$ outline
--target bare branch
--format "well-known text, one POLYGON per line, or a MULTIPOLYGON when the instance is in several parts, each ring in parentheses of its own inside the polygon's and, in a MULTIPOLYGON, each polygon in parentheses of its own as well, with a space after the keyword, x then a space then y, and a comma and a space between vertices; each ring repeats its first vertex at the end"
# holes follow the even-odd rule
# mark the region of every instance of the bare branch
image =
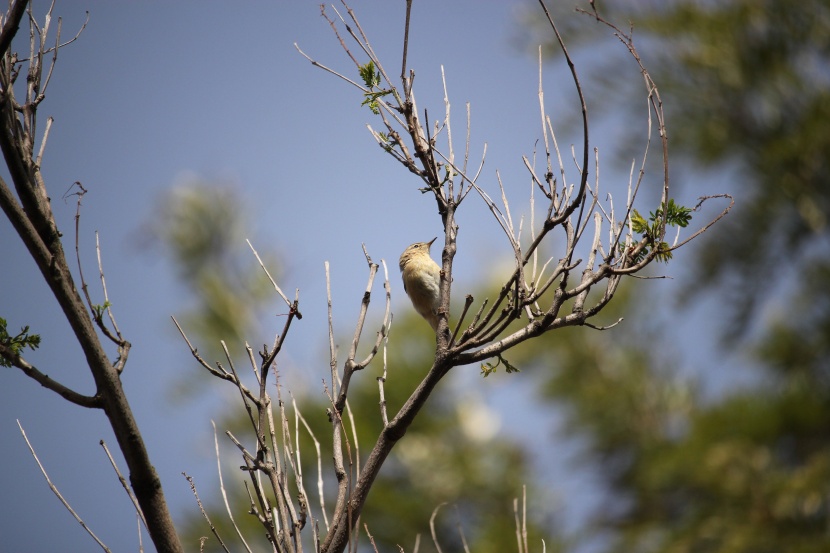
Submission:
POLYGON ((337 395, 338 391, 339 378, 337 372, 337 353, 334 340, 333 319, 331 290, 329 263, 327 260, 324 265, 325 266, 327 299, 328 319, 328 327, 330 358, 330 369, 332 393, 337 395))
POLYGON ((175 317, 170 316, 181 335, 190 350, 191 354, 197 361, 204 368, 212 375, 223 380, 230 382, 239 388, 242 393, 252 402, 258 403, 258 399, 239 379, 233 372, 229 372, 219 363, 217 363, 217 369, 214 368, 201 357, 196 348, 192 345, 175 317))
POLYGON ((458 321, 450 342, 450 348, 454 345, 457 337, 467 313, 474 300, 473 296, 468 294, 465 298, 465 302, 464 307, 458 321))
POLYGON ((364 368, 373 360, 379 349, 382 342, 388 338, 389 328, 391 324, 391 290, 389 282, 389 278, 388 269, 384 260, 380 260, 384 271, 384 288, 386 292, 385 297, 385 313, 381 324, 381 328, 377 333, 375 342, 371 350, 364 359, 355 365, 356 370, 364 368))
POLYGON ((42 163, 42 160, 45 148, 54 118, 50 116, 47 119, 46 128, 45 128, 43 137, 41 140, 40 148, 35 162, 38 167, 40 167, 42 163))
POLYGON ((386 403, 384 385, 387 378, 387 353, 388 339, 384 342, 383 355, 383 371, 381 376, 377 377, 379 392, 379 403, 381 415, 381 419, 384 427, 388 426, 387 404, 386 403))
POLYGON ((231 522, 246 550, 251 553, 251 549, 246 541, 233 517, 232 511, 230 507, 224 485, 221 467, 221 459, 219 449, 217 432, 215 423, 212 419, 211 422, 214 433, 214 442, 217 465, 217 471, 219 479, 219 485, 228 516, 231 522))
MULTIPOLYGON (((367 286, 362 299, 361 306, 355 327, 354 333, 346 363, 346 373, 364 368, 354 361, 356 354, 366 315, 368 311, 374 279, 379 266, 372 261, 366 249, 365 244, 362 244, 363 250, 369 269, 369 274, 367 286)), ((344 373, 344 384, 341 390, 341 395, 345 394, 344 390, 348 389, 348 377, 344 373)))
POLYGON ((590 323, 584 323, 584 326, 597 330, 602 331, 610 329, 616 326, 622 322, 625 319, 621 317, 616 321, 610 325, 602 326, 597 326, 590 323))
POLYGON ((117 476, 119 481, 133 504, 140 522, 144 525, 145 529, 147 526, 146 519, 136 498, 128 484, 126 478, 121 473, 104 440, 100 440, 100 444, 104 450, 117 476))
POLYGON ((58 394, 65 399, 79 406, 89 408, 102 408, 103 405, 99 396, 87 396, 79 393, 63 385, 40 371, 34 366, 27 362, 21 355, 0 342, 0 356, 11 363, 14 366, 22 370, 24 374, 37 382, 42 386, 58 394))
POLYGON ((669 251, 675 250, 683 246, 703 233, 722 218, 726 216, 734 205, 734 198, 728 194, 717 194, 717 195, 702 196, 692 211, 696 212, 700 210, 705 202, 711 199, 722 198, 729 199, 729 205, 721 211, 722 212, 704 226, 678 244, 674 245, 669 251))
POLYGON ((429 521, 431 534, 437 553, 442 553, 442 550, 438 541, 434 522, 439 510, 448 503, 444 502, 436 506, 432 513, 429 521))
POLYGON ((406 77, 407 60, 409 36, 410 22, 412 0, 406 0, 406 11, 404 31, 403 49, 400 79, 403 81, 406 77))
POLYGON ((0 33, 0 55, 4 54, 8 50, 15 35, 17 34, 23 15, 26 11, 28 0, 15 0, 5 18, 4 24, 0 33))
POLYGON ((203 506, 198 494, 193 478, 184 472, 181 473, 186 479, 190 485, 200 511, 207 522, 212 532, 226 553, 230 553, 227 547, 219 535, 218 531, 211 521, 209 516, 203 506))
POLYGON ((319 500, 324 523, 327 530, 329 529, 329 522, 325 506, 324 489, 324 483, 322 475, 322 460, 320 443, 317 439, 308 423, 302 415, 292 394, 292 403, 296 415, 302 423, 312 440, 314 444, 316 452, 318 478, 317 483, 319 500))
POLYGON ((27 437, 25 432, 19 420, 17 420, 18 427, 28 447, 43 475, 48 485, 51 490, 81 526, 106 553, 111 553, 110 549, 102 542, 86 524, 74 510, 58 490, 52 482, 48 474, 39 459, 27 437))
POLYGON ((295 49, 304 57, 314 66, 319 68, 343 80, 357 88, 363 92, 369 92, 366 88, 356 82, 333 70, 321 64, 313 59, 300 49, 297 43, 294 43, 295 49))
MULTIPOLYGON (((279 295, 290 309, 292 307, 292 303, 286 296, 279 287, 264 264, 258 253, 251 244, 250 240, 246 239, 246 243, 247 243, 254 254, 258 262, 279 295)), ((302 314, 297 310, 296 315, 298 319, 302 319, 302 314)))
MULTIPOLYGON (((122 372, 126 364, 132 344, 124 338, 115 320, 108 294, 101 256, 101 251, 98 232, 96 230, 96 250, 99 270, 99 274, 104 298, 104 307, 115 332, 115 337, 108 336, 112 341, 113 337, 118 349, 118 357, 113 365, 118 373, 122 372)), ((104 329, 105 336, 107 334, 106 325, 100 324, 104 329)))
MULTIPOLYGON (((375 553, 379 553, 373 537, 369 531, 368 526, 368 525, 364 523, 364 528, 368 537, 373 550, 375 553)), ((412 0, 407 0, 409 4, 412 0)))
POLYGON ((579 97, 582 116, 583 128, 583 158, 580 183, 579 188, 574 201, 568 205, 560 215, 561 218, 568 215, 581 205, 587 183, 587 168, 589 156, 589 140, 587 107, 582 88, 578 78, 575 66, 570 56, 562 38, 543 0, 539 0, 541 6, 555 35, 569 67, 576 90, 579 97))

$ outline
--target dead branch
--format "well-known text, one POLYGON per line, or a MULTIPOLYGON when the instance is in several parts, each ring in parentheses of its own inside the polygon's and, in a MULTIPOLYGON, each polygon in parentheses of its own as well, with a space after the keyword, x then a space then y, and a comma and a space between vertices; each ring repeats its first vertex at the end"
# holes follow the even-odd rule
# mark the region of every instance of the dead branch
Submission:
POLYGON ((18 427, 31 453, 42 473, 50 489, 81 526, 106 553, 111 553, 110 549, 102 542, 78 515, 52 482, 48 474, 40 461, 23 428, 19 420, 17 420, 18 427))

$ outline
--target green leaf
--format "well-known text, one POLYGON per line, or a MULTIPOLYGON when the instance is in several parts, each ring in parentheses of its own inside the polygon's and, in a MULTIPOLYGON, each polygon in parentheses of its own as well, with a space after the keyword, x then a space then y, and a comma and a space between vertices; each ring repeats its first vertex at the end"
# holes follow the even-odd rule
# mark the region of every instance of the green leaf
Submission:
POLYGON ((667 215, 667 223, 672 226, 687 227, 692 218, 691 213, 693 209, 683 206, 676 205, 673 199, 670 199, 668 204, 667 215))
MULTIPOLYGON (((7 321, 0 317, 0 344, 4 345, 15 354, 19 354, 23 349, 27 348, 34 350, 38 348, 42 338, 36 334, 29 334, 29 326, 24 326, 18 334, 14 336, 9 335, 7 328, 7 321)), ((11 362, 4 358, 0 357, 0 366, 11 367, 11 362)))
POLYGON ((374 93, 365 93, 365 98, 361 105, 361 106, 368 105, 373 114, 377 115, 380 113, 378 104, 377 97, 374 93))
POLYGON ((631 227, 633 232, 640 234, 646 233, 648 229, 648 225, 646 221, 635 208, 632 212, 630 217, 631 221, 631 227))
POLYGON ((379 99, 392 93, 390 90, 380 90, 382 91, 368 92, 363 93, 365 97, 360 106, 368 105, 373 113, 377 115, 380 113, 379 106, 379 99))
POLYGON ((667 209, 666 204, 662 204, 656 213, 652 213, 650 217, 650 221, 657 223, 661 222, 663 217, 664 207, 666 212, 666 225, 671 226, 687 227, 692 217, 691 215, 692 209, 687 207, 676 204, 674 200, 670 198, 667 209))
POLYGON ((369 90, 363 93, 365 97, 360 106, 368 105, 371 111, 376 115, 380 113, 379 103, 379 99, 391 93, 391 90, 373 90, 380 86, 381 80, 381 73, 377 71, 373 62, 369 61, 365 65, 359 66, 359 74, 365 85, 369 90))
POLYGON ((374 62, 370 61, 364 65, 359 66, 359 73, 366 87, 370 89, 376 87, 380 84, 380 72, 375 70, 374 62))
POLYGON ((670 245, 666 242, 661 242, 655 247, 656 253, 655 259, 659 262, 667 263, 674 256, 670 250, 670 245))

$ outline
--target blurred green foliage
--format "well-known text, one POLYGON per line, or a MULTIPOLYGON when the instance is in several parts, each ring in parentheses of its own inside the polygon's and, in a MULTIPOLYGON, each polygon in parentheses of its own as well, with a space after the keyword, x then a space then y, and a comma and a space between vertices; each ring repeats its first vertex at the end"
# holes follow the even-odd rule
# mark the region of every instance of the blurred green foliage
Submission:
MULTIPOLYGON (((171 262, 177 272, 188 306, 180 316, 182 306, 177 306, 177 317, 187 332, 199 337, 206 357, 221 358, 220 340, 224 340, 232 352, 241 353, 249 329, 257 323, 263 303, 273 289, 244 242, 253 230, 245 226, 249 209, 245 203, 240 189, 227 182, 204 180, 194 176, 176 183, 158 203, 158 208, 147 226, 154 243, 171 262)), ((274 255, 262 256, 272 274, 277 266, 274 255)))
MULTIPOLYGON (((544 395, 567 410, 566 432, 587 444, 579 462, 594 468, 604 485, 608 501, 582 526, 584 535, 613 531, 602 550, 643 552, 696 551, 826 551, 830 546, 828 531, 828 482, 830 478, 830 397, 826 384, 817 383, 810 368, 789 358, 789 375, 780 375, 760 358, 758 369, 770 378, 748 389, 725 391, 719 399, 710 402, 700 393, 701 381, 678 373, 681 361, 660 328, 661 321, 654 321, 652 329, 632 324, 617 326, 613 332, 591 333, 577 327, 543 337, 517 361, 534 369, 524 372, 544 376, 544 395)), ((625 312, 628 321, 648 319, 650 309, 638 292, 614 305, 625 312)), ((775 346, 778 359, 787 352, 775 346)), ((800 356, 814 362, 814 351, 807 355, 800 356)), ((727 365, 709 370, 730 370, 727 365)))
POLYGON ((674 131, 670 134, 676 142, 675 153, 692 154, 697 161, 715 167, 737 166, 741 204, 717 231, 722 240, 715 240, 702 252, 695 278, 697 291, 721 284, 727 290, 735 313, 733 336, 750 324, 762 297, 779 281, 770 269, 781 263, 807 265, 812 246, 828 237, 827 216, 830 211, 830 131, 830 3, 826 0, 730 0, 707 5, 688 1, 669 2, 652 10, 636 9, 626 13, 661 44, 654 71, 665 97, 674 131), (746 279, 748 274, 763 274, 767 277, 746 279))
MULTIPOLYGON (((595 2, 605 18, 615 22, 633 21, 640 54, 659 87, 667 114, 673 159, 729 174, 737 208, 705 236, 684 282, 686 305, 716 296, 719 311, 708 316, 723 332, 722 344, 711 344, 715 353, 740 352, 754 364, 756 383, 705 398, 698 392, 703 381, 677 375, 683 362, 660 327, 631 329, 630 321, 649 321, 657 313, 645 286, 638 286, 623 308, 628 324, 601 334, 572 329, 547 339, 552 350, 523 361, 548 367, 546 397, 567 406, 569 431, 589 443, 584 457, 603 476, 609 500, 585 525, 585 531, 613 536, 602 544, 602 550, 645 552, 817 552, 830 550, 830 253, 827 219, 830 197, 830 1, 749 0, 642 2, 595 2)), ((567 25, 572 45, 587 46, 607 29, 585 16, 573 16, 567 25)), ((621 68, 598 61, 593 71, 604 72, 607 99, 626 91, 621 68)), ((699 368, 700 380, 732 369, 724 364, 699 368)), ((675 304, 665 317, 684 316, 675 304)), ((686 187, 699 176, 692 174, 679 184, 686 187)))

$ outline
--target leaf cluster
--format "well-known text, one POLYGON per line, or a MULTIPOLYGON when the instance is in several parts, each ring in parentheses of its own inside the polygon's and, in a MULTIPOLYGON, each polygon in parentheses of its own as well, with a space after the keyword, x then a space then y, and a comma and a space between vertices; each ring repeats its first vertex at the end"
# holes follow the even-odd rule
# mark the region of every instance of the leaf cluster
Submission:
POLYGON ((106 310, 112 306, 111 302, 106 301, 102 304, 98 304, 92 305, 92 309, 95 320, 101 320, 106 310))
POLYGON ((360 106, 368 105, 373 114, 378 115, 380 111, 378 100, 390 94, 392 90, 383 90, 373 91, 372 89, 380 87, 381 77, 380 73, 376 68, 374 62, 370 61, 359 67, 359 74, 365 85, 370 90, 364 93, 365 98, 360 106))
POLYGON ((672 257, 671 246, 662 239, 665 233, 665 228, 670 226, 683 228, 687 227, 692 218, 691 214, 692 208, 679 205, 671 198, 668 204, 664 203, 656 212, 650 212, 647 221, 635 208, 632 212, 630 222, 632 231, 642 236, 647 245, 640 253, 636 261, 642 260, 653 249, 657 251, 656 258, 658 262, 668 262, 672 257))
MULTIPOLYGON (((29 334, 29 326, 22 327, 20 332, 14 336, 10 335, 7 330, 7 321, 0 317, 0 343, 7 348, 14 354, 18 354, 26 348, 34 350, 39 347, 41 339, 40 335, 36 334, 29 334)), ((0 356, 0 366, 7 367, 11 367, 11 362, 0 356)))

